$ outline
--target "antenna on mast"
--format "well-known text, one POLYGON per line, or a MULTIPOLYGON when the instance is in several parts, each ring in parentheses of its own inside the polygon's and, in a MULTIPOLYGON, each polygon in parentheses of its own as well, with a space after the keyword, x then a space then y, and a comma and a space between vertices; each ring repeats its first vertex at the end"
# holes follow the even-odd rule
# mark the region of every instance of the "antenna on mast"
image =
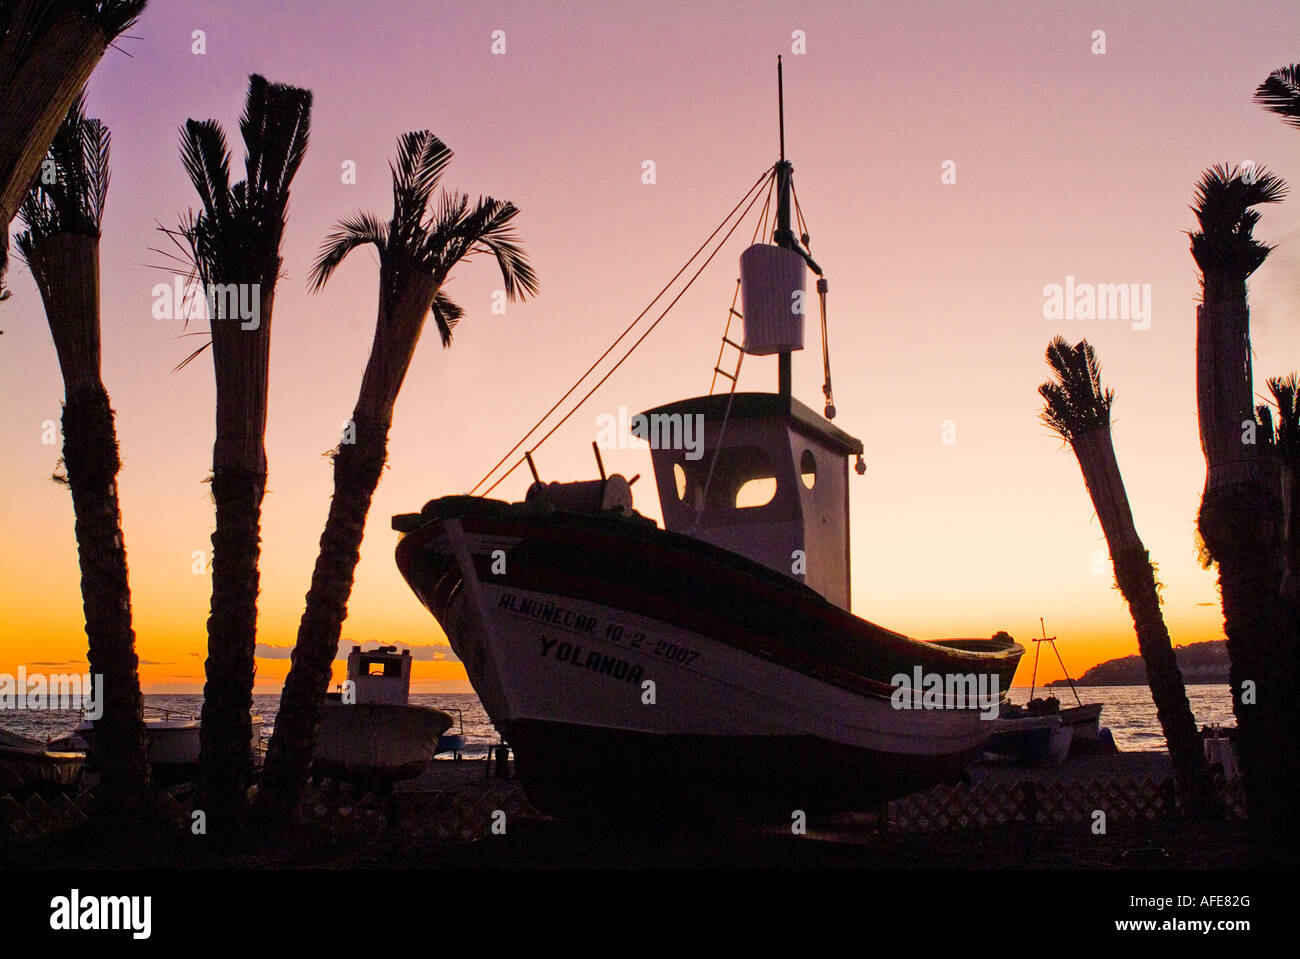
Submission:
MULTIPOLYGON (((780 161, 775 165, 777 201, 776 222, 773 237, 774 244, 790 250, 798 249, 791 227, 791 189, 792 166, 785 158, 783 79, 782 59, 778 54, 778 98, 780 145, 780 161)), ((792 367, 790 351, 786 350, 778 353, 778 393, 784 397, 792 397, 792 367)))
POLYGON ((781 55, 778 55, 778 95, 779 117, 780 155, 780 161, 785 162, 784 123, 783 92, 783 80, 782 59, 781 55))

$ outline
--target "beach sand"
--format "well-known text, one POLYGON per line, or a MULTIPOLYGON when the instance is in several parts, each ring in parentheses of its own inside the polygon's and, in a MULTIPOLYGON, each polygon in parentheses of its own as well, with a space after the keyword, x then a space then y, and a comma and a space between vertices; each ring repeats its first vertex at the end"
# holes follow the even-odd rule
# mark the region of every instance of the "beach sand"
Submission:
MULTIPOLYGON (((1240 820, 1205 824, 1183 821, 1117 824, 1096 836, 1087 820, 1069 824, 1008 823, 989 827, 913 834, 880 833, 875 811, 808 818, 805 834, 794 835, 789 824, 729 822, 671 826, 650 822, 617 827, 555 821, 529 808, 516 779, 496 779, 485 761, 439 762, 418 779, 398 785, 391 798, 353 797, 349 791, 314 791, 305 805, 309 820, 280 835, 250 834, 235 842, 218 843, 176 829, 157 835, 101 835, 86 828, 0 848, 0 864, 7 868, 227 868, 401 869, 708 868, 834 868, 907 870, 1030 869, 1249 869, 1262 865, 1249 849, 1245 825, 1240 820)), ((1015 780, 1094 780, 1110 777, 1162 780, 1171 773, 1165 753, 1123 753, 1077 759, 1062 767, 1029 769, 976 765, 970 775, 974 783, 1015 780)))

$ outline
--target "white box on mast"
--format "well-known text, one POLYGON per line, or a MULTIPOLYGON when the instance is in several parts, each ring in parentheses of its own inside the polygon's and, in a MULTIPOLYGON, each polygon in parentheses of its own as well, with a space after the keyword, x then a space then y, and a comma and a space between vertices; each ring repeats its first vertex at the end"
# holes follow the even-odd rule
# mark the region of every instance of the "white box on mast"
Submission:
POLYGON ((803 257, 791 250, 771 244, 755 244, 746 249, 740 256, 742 311, 745 334, 745 352, 754 355, 767 355, 803 349, 805 297, 805 263, 803 257))

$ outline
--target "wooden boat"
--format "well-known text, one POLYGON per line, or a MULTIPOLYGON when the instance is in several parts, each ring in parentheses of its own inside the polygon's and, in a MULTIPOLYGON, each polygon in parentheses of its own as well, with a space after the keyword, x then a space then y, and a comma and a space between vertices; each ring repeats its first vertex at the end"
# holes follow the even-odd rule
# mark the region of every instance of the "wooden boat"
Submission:
POLYGON ((416 777, 426 769, 438 750, 439 738, 452 724, 452 717, 444 711, 408 702, 411 662, 409 649, 397 654, 395 646, 384 646, 367 652, 355 645, 348 656, 347 679, 340 691, 328 694, 322 709, 312 770, 313 776, 377 786, 416 777))
POLYGON ((1103 707, 1101 703, 1083 704, 1056 646, 1056 637, 1046 637, 1044 621, 1040 618, 1041 636, 1033 639, 1036 646, 1029 701, 1026 708, 1033 715, 1048 713, 1058 716, 1063 727, 1071 731, 1069 756, 1117 752, 1113 737, 1101 735, 1100 717, 1103 707), (1042 643, 1048 643, 1056 656, 1076 702, 1076 706, 1062 708, 1058 698, 1050 694, 1042 698, 1034 697, 1039 651, 1042 643))
MULTIPOLYGON (((194 776, 199 759, 201 718, 191 712, 146 704, 144 719, 152 781, 156 784, 165 785, 186 781, 194 776)), ((88 753, 93 767, 94 757, 94 722, 84 721, 76 726, 72 733, 53 742, 62 747, 83 749, 88 753)), ((264 723, 262 716, 252 714, 251 721, 250 754, 256 757, 260 755, 261 733, 264 723)))
POLYGON ((1024 649, 1007 637, 920 642, 851 613, 849 559, 849 457, 863 474, 862 442, 834 425, 828 374, 826 418, 791 395, 790 355, 803 343, 803 316, 789 307, 803 287, 805 266, 823 272, 791 230, 791 168, 783 152, 773 171, 777 195, 775 242, 754 244, 741 255, 745 355, 778 355, 777 393, 739 393, 733 391, 683 400, 640 414, 641 438, 649 441, 664 528, 632 509, 631 479, 605 473, 597 448, 598 481, 546 484, 536 475, 523 503, 459 495, 434 499, 418 513, 396 515, 397 565, 411 588, 443 627, 490 719, 515 752, 517 771, 531 804, 558 816, 613 818, 689 815, 700 807, 743 806, 773 811, 856 808, 960 776, 984 741, 1024 649), (942 690, 931 702, 903 690, 912 675, 937 678, 942 690), (992 691, 991 707, 959 694, 955 678, 992 691), (768 500, 753 505, 746 498, 756 482, 768 500))
POLYGON ((1058 713, 1033 713, 1018 706, 1007 704, 996 723, 992 724, 992 734, 982 748, 985 761, 1034 765, 1063 762, 1068 757, 1073 739, 1073 728, 1063 723, 1058 713))
POLYGON ((0 795, 38 791, 71 786, 77 781, 87 757, 82 751, 52 749, 44 742, 0 728, 0 795))

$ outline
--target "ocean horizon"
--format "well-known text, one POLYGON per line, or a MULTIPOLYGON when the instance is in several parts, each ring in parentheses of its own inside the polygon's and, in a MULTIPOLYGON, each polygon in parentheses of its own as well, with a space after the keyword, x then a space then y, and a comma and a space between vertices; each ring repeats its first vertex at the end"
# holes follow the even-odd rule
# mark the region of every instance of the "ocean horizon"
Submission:
MULTIPOLYGON (((1082 703, 1102 703, 1101 725, 1110 728, 1120 751, 1164 750, 1166 744, 1148 686, 1092 686, 1078 688, 1082 703)), ((463 724, 465 747, 461 754, 467 758, 482 758, 501 739, 474 693, 412 693, 411 703, 436 707, 452 714, 457 720, 450 732, 457 732, 463 724)), ((0 710, 0 726, 23 735, 46 741, 68 731, 80 721, 78 712, 70 710, 0 710)), ((1221 684, 1187 685, 1187 694, 1197 725, 1235 725, 1229 687, 1221 684)), ((204 698, 198 694, 145 694, 145 705, 199 716, 204 698)), ((264 719, 264 738, 272 732, 280 697, 278 692, 253 694, 254 711, 264 719)), ((1060 700, 1063 708, 1077 704, 1068 686, 1047 689, 1060 700)), ((1013 686, 1009 694, 1012 701, 1023 705, 1029 700, 1030 686, 1013 686)))

